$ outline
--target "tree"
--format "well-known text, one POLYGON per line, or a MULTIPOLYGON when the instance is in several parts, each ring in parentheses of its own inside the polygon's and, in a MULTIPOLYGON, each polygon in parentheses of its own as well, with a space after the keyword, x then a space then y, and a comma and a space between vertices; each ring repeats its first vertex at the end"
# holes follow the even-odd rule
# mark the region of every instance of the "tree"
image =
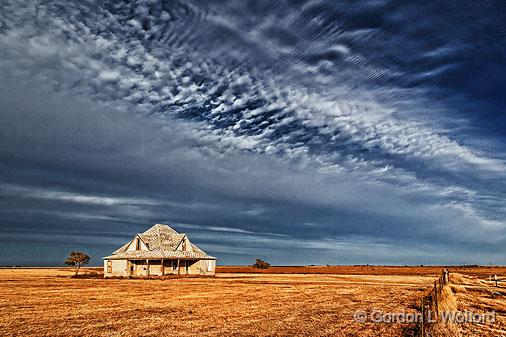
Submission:
POLYGON ((254 268, 263 269, 267 269, 271 266, 270 265, 268 262, 264 261, 261 259, 256 259, 256 261, 253 265, 254 268))
POLYGON ((65 262, 65 264, 70 266, 74 266, 75 270, 75 275, 78 275, 79 270, 81 266, 89 263, 90 259, 90 257, 86 254, 82 252, 77 251, 74 251, 70 252, 69 256, 65 262))

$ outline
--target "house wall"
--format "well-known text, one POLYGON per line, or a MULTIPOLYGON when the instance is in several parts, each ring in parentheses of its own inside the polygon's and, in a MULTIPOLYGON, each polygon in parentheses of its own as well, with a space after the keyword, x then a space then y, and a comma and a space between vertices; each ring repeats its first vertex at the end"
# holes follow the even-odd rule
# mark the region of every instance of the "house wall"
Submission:
POLYGON ((188 274, 193 275, 214 275, 215 273, 216 260, 198 260, 190 265, 188 270, 188 274))
POLYGON ((125 260, 104 260, 104 276, 127 276, 127 261, 125 260), (108 271, 108 261, 111 261, 111 265, 112 269, 110 273, 108 271))
POLYGON ((216 264, 216 260, 206 260, 206 274, 209 275, 215 275, 216 264))
POLYGON ((147 276, 149 275, 148 271, 148 267, 145 260, 136 260, 134 261, 130 261, 129 263, 131 266, 131 276, 147 276))
POLYGON ((167 275, 174 274, 178 274, 177 267, 175 268, 173 267, 177 265, 177 261, 175 260, 164 260, 164 274, 167 275))
POLYGON ((149 275, 156 275, 161 276, 162 274, 162 270, 160 260, 156 261, 150 261, 149 270, 149 275))

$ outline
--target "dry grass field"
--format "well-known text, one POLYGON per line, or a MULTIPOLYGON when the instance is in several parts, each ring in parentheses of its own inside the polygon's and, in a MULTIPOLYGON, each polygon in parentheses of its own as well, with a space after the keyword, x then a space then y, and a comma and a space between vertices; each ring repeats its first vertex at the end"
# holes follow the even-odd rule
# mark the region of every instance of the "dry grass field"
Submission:
MULTIPOLYGON (((432 275, 384 275, 360 275, 360 266, 356 271, 354 275, 321 273, 281 274, 218 273, 216 277, 200 278, 136 279, 103 279, 99 278, 81 279, 70 278, 72 272, 67 269, 0 269, 0 336, 363 336, 414 336, 417 328, 414 324, 400 324, 358 323, 352 318, 356 310, 392 312, 416 312, 416 302, 434 281, 432 275)), ((502 299, 491 299, 484 302, 467 294, 475 294, 474 286, 466 285, 464 291, 457 285, 456 295, 466 306, 493 305, 498 311, 503 309, 495 336, 500 336, 504 328, 504 303, 502 299)), ((474 276, 464 282, 475 282, 478 288, 483 284, 474 276)), ((480 296, 484 294, 479 290, 475 290, 480 296)))
POLYGON ((463 312, 468 311, 483 314, 494 311, 496 322, 492 324, 470 323, 458 324, 457 329, 459 336, 484 336, 489 337, 502 336, 506 336, 506 285, 499 284, 499 288, 495 286, 495 282, 491 282, 485 277, 454 274, 451 278, 451 285, 450 287, 453 299, 458 310, 463 312))
POLYGON ((353 321, 353 312, 357 310, 413 311, 412 304, 430 282, 432 278, 409 276, 292 275, 219 274, 213 278, 151 279, 69 279, 71 272, 64 269, 1 269, 0 274, 0 336, 237 336, 392 336, 409 335, 413 326, 397 324, 363 324, 353 321))
POLYGON ((491 267, 477 266, 379 266, 370 265, 364 266, 272 266, 268 269, 257 269, 250 266, 218 266, 216 270, 219 273, 251 273, 274 274, 325 274, 348 275, 379 275, 424 276, 439 277, 443 269, 448 269, 453 273, 483 277, 487 277, 491 274, 502 275, 506 275, 506 267, 501 267, 495 266, 491 267))

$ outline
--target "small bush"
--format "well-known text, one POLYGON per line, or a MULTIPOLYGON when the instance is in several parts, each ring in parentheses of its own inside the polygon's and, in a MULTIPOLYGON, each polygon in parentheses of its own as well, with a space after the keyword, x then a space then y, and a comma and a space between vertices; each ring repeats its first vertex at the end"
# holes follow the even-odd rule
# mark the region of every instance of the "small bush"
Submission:
POLYGON ((77 275, 70 276, 73 278, 86 279, 100 278, 103 278, 103 273, 91 272, 86 273, 77 275))
POLYGON ((270 265, 268 262, 264 261, 261 259, 256 259, 256 262, 252 265, 254 268, 261 269, 267 269, 271 266, 270 265))

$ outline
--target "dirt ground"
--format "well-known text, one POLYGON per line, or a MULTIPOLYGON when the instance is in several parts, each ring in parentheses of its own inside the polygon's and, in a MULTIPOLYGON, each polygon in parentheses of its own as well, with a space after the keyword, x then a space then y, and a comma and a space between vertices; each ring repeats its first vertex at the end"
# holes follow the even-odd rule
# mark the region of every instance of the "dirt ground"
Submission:
POLYGON ((153 279, 70 279, 71 271, 63 269, 0 269, 0 336, 7 336, 358 336, 393 336, 412 335, 414 326, 406 324, 357 323, 353 318, 354 311, 415 312, 413 305, 433 279, 423 276, 373 275, 294 275, 234 274, 221 273, 209 278, 153 279))
MULTIPOLYGON (((234 267, 220 267, 216 277, 199 278, 109 279, 95 278, 79 279, 71 278, 72 271, 64 268, 40 269, 0 269, 0 336, 393 336, 415 336, 417 328, 416 324, 398 323, 375 323, 370 320, 371 312, 396 313, 416 313, 418 301, 428 290, 441 268, 420 267, 415 275, 412 267, 277 267, 281 273, 249 273, 249 267, 242 267, 243 273, 224 273, 234 267), (367 323, 359 323, 353 318, 356 311, 366 311, 367 323), (341 273, 332 275, 327 268, 341 273), (306 268, 304 274, 298 268, 306 268), (300 273, 288 275, 288 271, 300 273)), ((463 324, 460 329, 463 336, 506 336, 504 288, 495 288, 486 280, 491 271, 504 276, 504 269, 470 268, 466 276, 453 278, 452 289, 458 301, 459 310, 497 311, 498 323, 489 326, 463 324), (494 295, 498 290, 502 295, 494 295)), ((101 269, 87 269, 88 272, 101 269)))

